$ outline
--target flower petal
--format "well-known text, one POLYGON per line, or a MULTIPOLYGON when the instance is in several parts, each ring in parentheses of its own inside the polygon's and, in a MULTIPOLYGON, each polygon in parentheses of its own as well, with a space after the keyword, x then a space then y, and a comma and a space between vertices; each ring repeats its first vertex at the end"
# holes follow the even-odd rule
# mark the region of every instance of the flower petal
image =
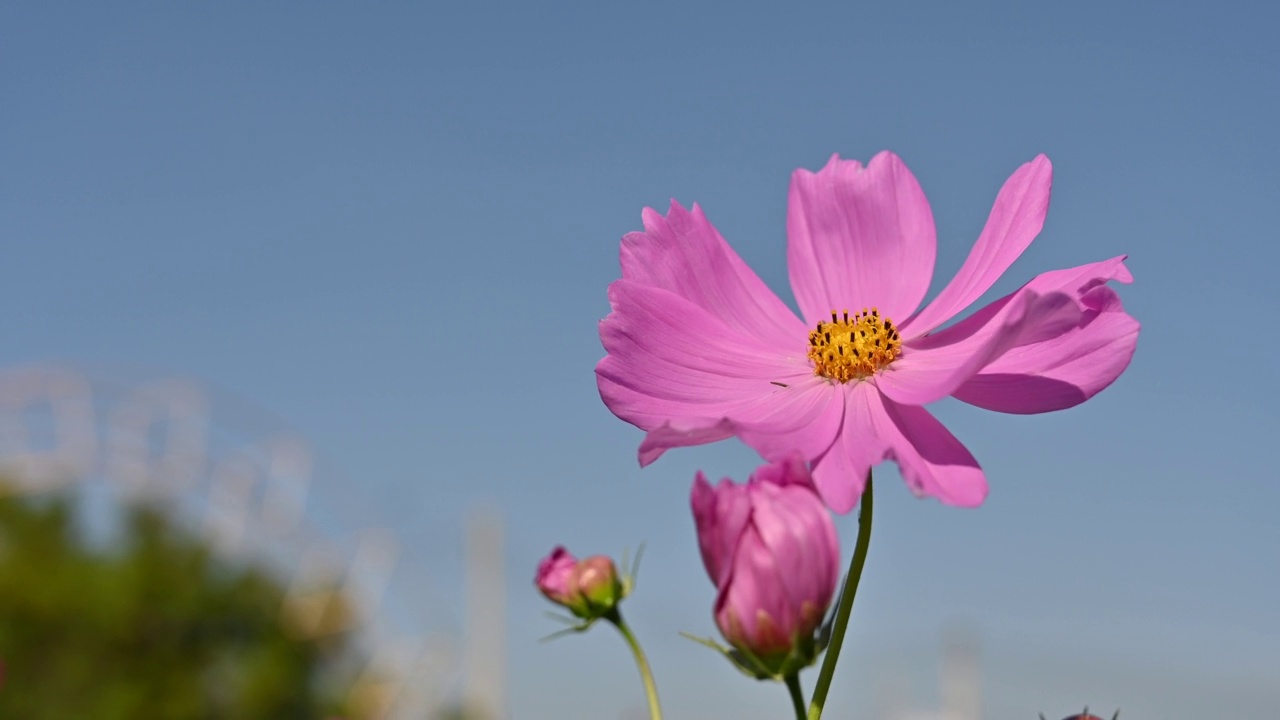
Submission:
POLYGON ((812 371, 804 355, 770 348, 761 341, 732 328, 701 307, 666 290, 619 279, 608 289, 613 312, 600 323, 600 335, 608 355, 596 366, 597 380, 602 399, 616 415, 648 431, 673 418, 721 418, 733 415, 732 409, 752 400, 761 399, 780 389, 774 382, 788 384, 812 378, 812 371))
POLYGON ((696 417, 673 419, 663 423, 647 433, 638 450, 639 464, 644 467, 657 460, 667 450, 679 447, 687 447, 713 443, 734 437, 737 425, 728 418, 716 418, 696 417))
POLYGON ((936 233, 931 210, 919 183, 898 156, 886 151, 875 156, 865 169, 856 161, 842 161, 835 155, 818 174, 800 168, 793 174, 788 199, 787 233, 790 282, 807 325, 812 325, 836 310, 877 306, 885 317, 905 318, 915 311, 928 289, 936 256, 936 233))
POLYGON ((768 484, 780 487, 797 486, 807 489, 811 492, 816 492, 805 458, 801 452, 781 453, 778 458, 758 467, 750 476, 749 481, 753 484, 768 484))
POLYGON ((917 315, 900 324, 904 337, 910 338, 924 335, 958 314, 979 298, 1025 250, 1042 229, 1049 203, 1052 180, 1052 165, 1046 156, 1040 155, 1013 173, 1000 190, 983 230, 959 272, 934 300, 917 315))
POLYGON ((756 418, 743 414, 744 419, 735 424, 735 432, 742 441, 772 462, 780 461, 793 453, 798 453, 807 461, 824 453, 838 435, 844 412, 844 403, 839 388, 824 379, 814 377, 773 396, 774 405, 768 413, 756 418))
POLYGON ((1110 280, 1127 283, 1133 281, 1120 257, 1105 262, 1045 274, 1032 281, 1027 287, 1056 287, 1077 293, 1083 313, 1079 324, 1056 336, 1013 348, 957 389, 953 396, 966 402, 995 411, 1023 414, 1049 412, 1074 406, 1093 396, 1111 384, 1129 364, 1135 350, 1140 324, 1124 311, 1117 294, 1103 283, 1110 280))
POLYGON ((923 408, 897 404, 881 395, 871 384, 863 382, 849 387, 841 438, 812 466, 814 481, 828 506, 835 512, 847 513, 856 505, 865 487, 865 481, 872 467, 887 459, 895 460, 913 493, 935 497, 948 505, 975 506, 981 503, 987 492, 985 477, 976 461, 963 445, 923 408))
POLYGON ((785 388, 773 388, 774 392, 725 409, 726 414, 719 417, 683 417, 671 418, 649 432, 640 446, 639 457, 642 466, 651 463, 670 448, 704 444, 736 436, 770 461, 777 461, 797 451, 806 459, 818 456, 830 446, 839 430, 843 407, 836 389, 824 380, 810 376, 803 381, 785 388))
POLYGON ((834 526, 820 498, 811 487, 782 487, 761 483, 753 484, 754 496, 753 524, 767 547, 772 549, 779 569, 778 582, 786 591, 792 608, 799 608, 806 602, 825 608, 833 594, 839 570, 839 545, 834 526))
POLYGON ((922 407, 898 404, 879 395, 871 398, 872 416, 878 434, 889 447, 888 456, 897 462, 902 476, 915 495, 935 497, 945 504, 964 507, 976 507, 984 501, 989 491, 984 473, 974 457, 941 423, 922 407))
POLYGON ((780 346, 803 341, 807 331, 804 325, 740 258, 707 219, 697 204, 690 212, 673 200, 666 218, 649 207, 642 214, 645 231, 629 233, 622 239, 620 251, 622 279, 671 291, 720 319, 731 328, 766 343, 780 346))
POLYGON ((691 501, 702 559, 710 577, 717 588, 721 587, 732 567, 739 538, 751 518, 751 502, 746 486, 735 485, 726 478, 713 487, 699 470, 691 492, 691 501))
POLYGON ((864 489, 868 471, 887 457, 888 447, 877 434, 872 416, 871 398, 879 395, 874 386, 866 382, 841 385, 845 409, 839 436, 829 449, 813 462, 811 470, 815 485, 829 508, 838 513, 847 513, 856 505, 864 489))
POLYGON ((744 532, 738 546, 731 574, 726 583, 720 586, 715 606, 715 616, 721 631, 730 642, 741 647, 748 647, 759 656, 786 653, 791 647, 792 639, 785 629, 797 626, 793 608, 779 574, 782 568, 771 549, 760 536, 752 521, 744 532))
POLYGON ((569 586, 569 578, 577 564, 577 559, 562 546, 556 546, 549 554, 540 561, 536 571, 535 584, 544 595, 553 601, 562 604, 568 603, 571 598, 569 586))
POLYGON ((1010 300, 989 311, 981 312, 952 327, 904 344, 902 356, 875 377, 874 382, 881 392, 899 404, 922 405, 945 398, 1007 351, 1030 340, 1057 335, 1078 324, 1082 313, 1075 299, 1062 292, 1039 294, 1025 289, 1012 295, 1010 300))

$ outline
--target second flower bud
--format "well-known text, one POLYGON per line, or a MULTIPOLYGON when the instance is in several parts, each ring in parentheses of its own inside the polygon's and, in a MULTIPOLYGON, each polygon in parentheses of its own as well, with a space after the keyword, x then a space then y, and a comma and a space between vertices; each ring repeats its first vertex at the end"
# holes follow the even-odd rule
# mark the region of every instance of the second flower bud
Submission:
POLYGON ((717 590, 714 612, 716 623, 727 641, 751 660, 742 668, 763 677, 785 677, 812 663, 819 651, 815 635, 833 598, 840 570, 839 544, 833 521, 813 485, 807 467, 799 455, 757 468, 746 485, 736 485, 726 478, 714 487, 699 472, 690 496, 703 562, 717 590))

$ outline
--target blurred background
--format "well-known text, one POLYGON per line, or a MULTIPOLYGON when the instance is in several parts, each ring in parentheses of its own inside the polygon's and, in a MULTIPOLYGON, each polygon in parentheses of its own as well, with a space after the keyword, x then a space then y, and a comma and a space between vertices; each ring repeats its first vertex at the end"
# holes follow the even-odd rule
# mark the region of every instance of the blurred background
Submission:
MULTIPOLYGON (((699 562, 686 496, 695 471, 743 479, 758 460, 734 442, 673 452, 641 472, 634 456, 641 436, 600 404, 592 373, 620 236, 639 227, 642 207, 698 202, 739 253, 787 302, 784 221, 790 172, 894 149, 919 177, 939 227, 935 295, 965 258, 1005 177, 1041 151, 1055 162, 1054 198, 1043 233, 986 299, 1007 293, 1037 273, 1128 253, 1136 282, 1120 293, 1144 328, 1131 369, 1097 399, 1059 414, 1014 418, 947 401, 932 408, 986 467, 992 495, 978 511, 912 499, 890 465, 880 469, 876 531, 850 634, 828 705, 837 717, 1029 719, 1122 708, 1125 719, 1273 718, 1280 703, 1280 477, 1273 454, 1280 434, 1276 200, 1280 189, 1279 11, 1262 3, 874 4, 558 4, 7 3, 0 10, 0 444, 5 497, 0 503, 0 718, 643 718, 643 698, 626 650, 606 629, 542 644, 556 628, 531 583, 535 562, 558 542, 581 555, 647 547, 638 591, 627 603, 671 718, 779 718, 789 713, 782 687, 753 683, 676 632, 712 634, 712 588, 699 562)), ((851 549, 855 517, 838 519, 851 549)))

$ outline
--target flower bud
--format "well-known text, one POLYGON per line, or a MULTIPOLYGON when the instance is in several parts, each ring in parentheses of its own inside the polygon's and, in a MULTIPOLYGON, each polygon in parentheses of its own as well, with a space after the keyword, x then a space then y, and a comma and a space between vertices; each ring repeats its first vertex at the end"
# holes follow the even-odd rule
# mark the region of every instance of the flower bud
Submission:
POLYGON ((587 607, 591 615, 597 617, 613 609, 623 594, 623 586, 619 578, 614 562, 609 557, 602 555, 595 555, 579 561, 570 576, 569 585, 574 588, 587 607))
POLYGON ((573 594, 570 584, 570 578, 577 564, 577 559, 562 546, 556 546, 549 555, 539 562, 535 578, 535 584, 544 595, 553 602, 567 606, 572 602, 573 594))
POLYGON ((798 455, 756 469, 746 485, 736 485, 726 478, 713 488, 699 471, 690 496, 703 562, 717 590, 714 614, 718 628, 732 646, 753 656, 772 674, 783 674, 813 662, 816 652, 814 635, 834 595, 840 568, 839 542, 831 516, 816 491, 805 463, 798 455))
POLYGON ((558 546, 539 563, 535 579, 536 586, 547 598, 571 611, 576 616, 589 620, 601 617, 613 609, 626 593, 625 585, 620 578, 613 562, 609 557, 601 555, 592 556, 579 561, 562 546, 558 546))

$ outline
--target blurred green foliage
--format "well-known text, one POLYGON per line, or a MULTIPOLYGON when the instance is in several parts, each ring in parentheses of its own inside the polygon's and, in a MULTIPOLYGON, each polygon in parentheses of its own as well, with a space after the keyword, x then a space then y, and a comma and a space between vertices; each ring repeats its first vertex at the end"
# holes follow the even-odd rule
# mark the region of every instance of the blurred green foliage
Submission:
POLYGON ((181 530, 154 508, 129 508, 120 540, 109 547, 94 547, 79 535, 72 503, 65 497, 30 499, 0 497, 0 660, 3 664, 0 718, 28 720, 266 720, 324 718, 336 713, 338 694, 325 685, 325 672, 343 651, 338 641, 304 641, 291 636, 281 619, 283 588, 260 571, 218 560, 204 542, 181 530))

